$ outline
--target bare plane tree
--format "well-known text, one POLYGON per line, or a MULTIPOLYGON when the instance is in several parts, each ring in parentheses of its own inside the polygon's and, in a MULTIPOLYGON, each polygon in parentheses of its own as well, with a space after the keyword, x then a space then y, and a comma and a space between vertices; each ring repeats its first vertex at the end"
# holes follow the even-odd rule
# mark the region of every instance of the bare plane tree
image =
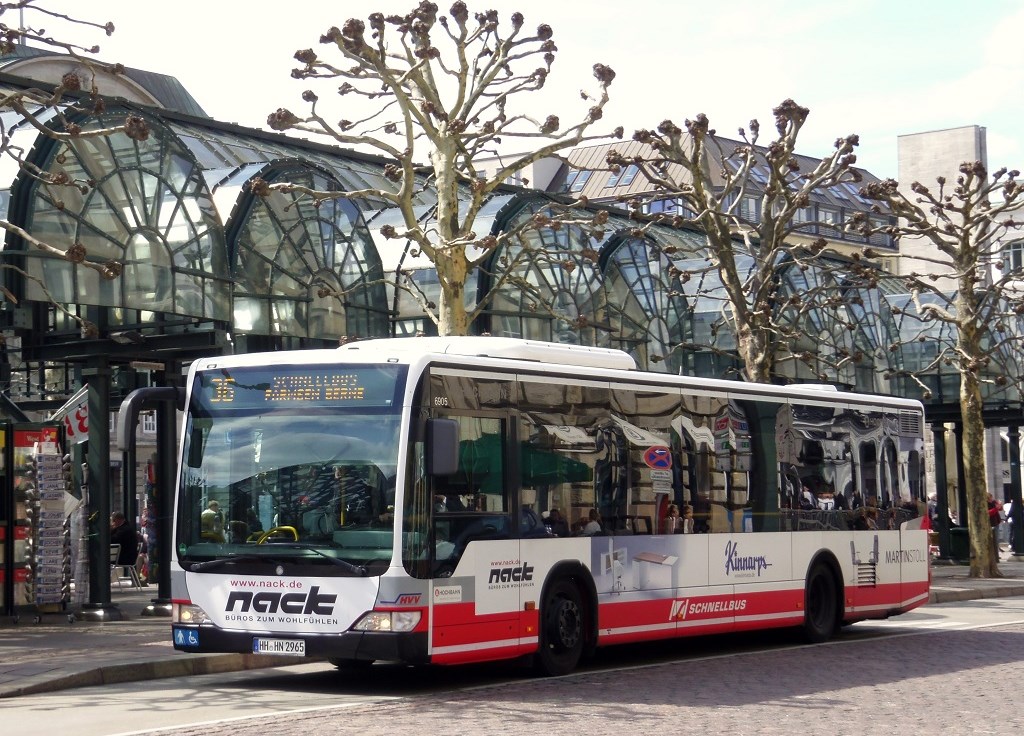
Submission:
MULTIPOLYGON (((303 66, 292 71, 294 78, 329 83, 348 109, 366 109, 358 119, 330 122, 326 110, 331 104, 311 88, 302 95, 310 108, 304 117, 282 108, 268 117, 270 128, 322 134, 345 146, 369 149, 393 162, 384 169, 395 188, 338 192, 304 192, 316 202, 338 197, 379 199, 401 209, 404 226, 381 229, 385 238, 409 242, 435 266, 441 289, 440 304, 420 300, 427 315, 436 323, 439 334, 465 334, 486 300, 468 310, 465 301, 466 278, 515 233, 477 233, 475 222, 483 204, 503 183, 532 164, 586 141, 610 135, 588 135, 589 128, 602 119, 614 73, 608 66, 594 64, 597 92, 580 94, 587 107, 580 120, 566 129, 555 114, 539 119, 514 109, 521 96, 542 90, 557 54, 551 27, 542 24, 530 33, 520 12, 512 13, 507 27, 500 24, 498 11, 488 10, 471 15, 464 2, 454 2, 447 16, 439 15, 437 5, 424 1, 406 15, 371 14, 366 22, 355 19, 328 30, 319 40, 337 60, 331 61, 309 48, 294 55, 303 66), (417 196, 425 186, 436 192, 436 212, 427 222, 421 221, 415 207, 417 196), (500 157, 497 170, 486 171, 483 160, 493 161, 501 144, 514 145, 528 152, 500 157)), ((260 193, 269 197, 276 191, 296 191, 290 183, 263 184, 260 193)), ((546 214, 533 226, 544 227, 546 214)))
MULTIPOLYGON (((739 129, 739 142, 718 137, 703 113, 679 127, 667 119, 654 130, 638 130, 633 140, 645 145, 650 153, 624 155, 614 150, 606 161, 613 171, 635 164, 651 184, 651 194, 630 200, 637 211, 659 198, 679 198, 684 210, 654 219, 680 226, 690 222, 700 229, 706 247, 690 263, 704 262, 704 268, 688 268, 679 274, 686 282, 703 276, 702 271, 715 272, 724 325, 734 334, 743 376, 749 381, 768 382, 775 378, 778 360, 795 360, 811 364, 821 359, 796 346, 805 329, 805 317, 814 310, 828 309, 841 316, 837 296, 825 283, 814 287, 820 298, 810 293, 782 295, 777 271, 787 260, 804 270, 825 247, 825 241, 804 235, 814 225, 825 224, 803 217, 815 192, 845 182, 859 182, 860 174, 854 167, 857 135, 837 139, 833 151, 807 171, 796 153, 797 139, 810 111, 787 99, 773 110, 777 136, 767 145, 760 143, 760 125, 753 119, 747 130, 739 129), (759 217, 745 209, 756 201, 759 217)), ((835 362, 850 361, 852 353, 836 356, 835 362)), ((818 371, 817 379, 827 378, 818 371)))
MULTIPOLYGON (((901 278, 906 281, 912 302, 904 308, 922 322, 947 326, 950 339, 938 345, 933 358, 910 378, 921 382, 921 376, 945 367, 959 375, 959 404, 962 423, 968 523, 971 547, 970 574, 975 577, 999 577, 997 550, 988 517, 983 411, 986 393, 999 393, 1014 377, 1022 345, 1021 317, 1024 313, 1024 268, 1005 251, 1009 235, 1020 227, 1024 204, 1024 190, 1018 172, 1001 169, 990 174, 981 162, 962 163, 954 183, 940 176, 932 188, 914 181, 909 195, 902 192, 897 182, 892 179, 863 187, 861 195, 879 202, 901 219, 898 224, 885 229, 904 244, 915 241, 925 245, 901 256, 901 278)), ((875 231, 863 214, 848 225, 867 235, 875 231)))

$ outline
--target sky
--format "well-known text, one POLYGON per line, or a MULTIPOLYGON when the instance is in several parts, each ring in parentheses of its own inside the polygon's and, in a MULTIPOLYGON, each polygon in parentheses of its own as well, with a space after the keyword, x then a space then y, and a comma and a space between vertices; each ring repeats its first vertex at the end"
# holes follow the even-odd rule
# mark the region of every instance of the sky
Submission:
MULTIPOLYGON (((765 143, 774 132, 772 108, 789 97, 810 110, 797 151, 817 158, 827 155, 837 137, 859 134, 858 164, 879 177, 897 177, 898 136, 975 124, 987 128, 989 168, 1024 168, 1024 52, 1024 2, 1009 0, 738 0, 715 4, 690 0, 564 0, 466 1, 471 12, 495 7, 504 20, 519 10, 530 28, 545 22, 553 28, 558 52, 547 87, 531 97, 528 111, 542 118, 553 112, 566 121, 579 119, 586 108, 577 91, 594 88, 591 67, 599 62, 617 71, 602 131, 622 124, 628 136, 636 128, 653 128, 666 118, 678 123, 704 112, 719 133, 732 137, 754 117, 761 122, 765 143)), ((320 34, 352 17, 364 19, 370 12, 406 13, 418 0, 248 0, 181 0, 159 4, 113 0, 39 0, 43 7, 98 22, 113 21, 116 31, 110 38, 93 29, 67 29, 54 20, 25 19, 63 39, 101 47, 98 58, 177 77, 213 119, 264 128, 267 115, 280 106, 304 113, 301 94, 310 84, 290 78, 294 51, 310 47, 329 60, 329 48, 319 45, 320 34)), ((322 100, 333 87, 319 89, 322 100)), ((437 2, 444 13, 451 2, 437 2)))

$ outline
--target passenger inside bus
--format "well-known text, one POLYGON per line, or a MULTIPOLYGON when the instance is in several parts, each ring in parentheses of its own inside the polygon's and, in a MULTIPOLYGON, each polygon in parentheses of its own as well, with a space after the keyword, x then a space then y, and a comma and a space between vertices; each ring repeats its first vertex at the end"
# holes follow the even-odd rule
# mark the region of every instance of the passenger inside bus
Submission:
POLYGON ((201 536, 204 540, 222 543, 225 541, 223 530, 224 529, 223 516, 220 510, 219 502, 215 500, 210 500, 207 509, 202 512, 201 517, 201 536))
POLYGON ((570 532, 569 527, 558 508, 551 508, 545 521, 547 527, 549 527, 553 536, 560 537, 566 537, 570 536, 570 532))
POLYGON ((548 532, 543 520, 539 514, 528 503, 521 506, 520 519, 520 535, 524 538, 528 538, 548 536, 548 532))
POLYGON ((603 528, 599 514, 596 508, 590 508, 586 517, 580 517, 574 525, 574 531, 577 536, 593 536, 602 532, 603 528))
POLYGON ((243 544, 247 541, 249 534, 248 526, 245 522, 238 520, 233 520, 228 523, 228 541, 233 544, 243 544))

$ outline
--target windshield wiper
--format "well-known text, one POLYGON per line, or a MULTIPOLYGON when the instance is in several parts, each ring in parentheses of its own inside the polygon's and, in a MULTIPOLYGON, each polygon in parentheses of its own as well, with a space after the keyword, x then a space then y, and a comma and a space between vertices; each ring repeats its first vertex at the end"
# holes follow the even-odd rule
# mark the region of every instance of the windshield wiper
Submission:
POLYGON ((278 564, 282 562, 276 558, 262 555, 255 555, 248 554, 244 555, 229 555, 191 564, 190 571, 194 572, 198 572, 212 569, 236 562, 268 562, 278 564))
POLYGON ((311 544, 299 542, 266 542, 264 546, 269 546, 281 548, 300 549, 312 551, 324 558, 333 564, 344 568, 354 574, 364 577, 368 575, 369 571, 365 565, 357 565, 328 554, 318 547, 311 544))

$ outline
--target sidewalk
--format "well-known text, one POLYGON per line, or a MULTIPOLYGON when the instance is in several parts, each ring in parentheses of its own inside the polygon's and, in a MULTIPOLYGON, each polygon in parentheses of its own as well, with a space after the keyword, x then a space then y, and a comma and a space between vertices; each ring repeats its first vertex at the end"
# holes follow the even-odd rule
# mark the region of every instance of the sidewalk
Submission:
MULTIPOLYGON (((187 654, 174 651, 170 642, 169 618, 140 615, 158 593, 155 586, 141 589, 113 588, 111 598, 125 616, 121 621, 100 623, 80 621, 69 624, 65 614, 44 614, 40 623, 34 623, 31 616, 22 616, 18 625, 10 619, 0 620, 0 698, 96 685, 282 666, 311 660, 246 654, 187 654)), ((933 564, 930 604, 985 598, 1024 596, 1024 558, 1008 558, 1000 564, 1003 579, 970 579, 967 566, 937 562, 933 564)))
POLYGON ((171 642, 169 617, 141 615, 157 596, 157 586, 152 585, 139 589, 113 587, 110 600, 122 612, 123 620, 102 622, 76 621, 70 624, 66 613, 41 614, 41 623, 34 623, 34 613, 22 614, 16 625, 11 618, 0 619, 0 698, 106 684, 290 665, 310 660, 300 658, 244 654, 191 654, 174 651, 171 642))

